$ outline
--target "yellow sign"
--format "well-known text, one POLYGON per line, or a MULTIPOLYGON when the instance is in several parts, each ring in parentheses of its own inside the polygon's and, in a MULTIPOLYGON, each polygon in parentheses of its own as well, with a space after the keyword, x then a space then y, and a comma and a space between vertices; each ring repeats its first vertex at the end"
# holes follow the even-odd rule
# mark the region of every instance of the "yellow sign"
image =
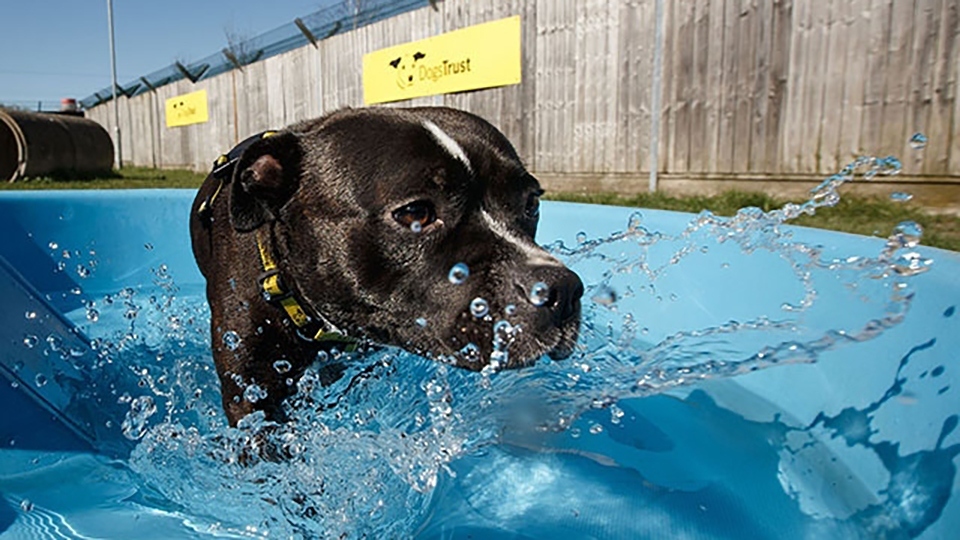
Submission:
POLYGON ((208 111, 208 103, 206 90, 198 91, 170 98, 165 101, 166 123, 166 127, 175 127, 207 122, 209 118, 208 111))
POLYGON ((380 103, 438 94, 517 84, 521 82, 521 27, 519 15, 465 28, 422 40, 379 50, 366 54, 363 59, 364 100, 366 104, 380 103))

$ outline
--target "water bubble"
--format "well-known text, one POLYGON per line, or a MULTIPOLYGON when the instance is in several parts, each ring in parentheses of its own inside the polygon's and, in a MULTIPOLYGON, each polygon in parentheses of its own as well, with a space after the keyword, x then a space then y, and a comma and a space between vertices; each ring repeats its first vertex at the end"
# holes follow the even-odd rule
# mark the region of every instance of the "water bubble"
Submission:
POLYGON ((448 274, 448 279, 452 284, 459 285, 463 283, 469 276, 469 269, 467 265, 461 262, 452 266, 448 274))
POLYGON ((536 306, 543 306, 549 298, 550 289, 548 285, 542 282, 534 283, 529 292, 529 301, 536 306))
POLYGON ((422 224, 418 221, 413 221, 410 226, 410 230, 415 233, 420 233, 422 230, 422 224))
POLYGON ((890 199, 895 202, 907 202, 913 199, 913 195, 909 193, 903 192, 895 192, 890 195, 890 199))
POLYGON ((228 331, 223 334, 222 339, 223 344, 231 351, 235 351, 241 344, 242 340, 238 334, 234 331, 228 331))
POLYGON ((96 309, 92 308, 88 308, 86 313, 86 317, 88 321, 93 322, 98 322, 100 314, 96 309))
POLYGON ((924 148, 928 142, 928 138, 924 134, 920 132, 915 132, 911 137, 909 141, 910 146, 915 150, 920 150, 924 148))
POLYGON ((19 388, 19 384, 16 380, 12 380, 10 384, 11 388, 15 389, 19 388))
POLYGON ((43 374, 37 374, 35 378, 35 383, 38 388, 41 388, 46 385, 48 381, 47 377, 43 374))
POLYGON ((289 372, 292 368, 292 364, 288 360, 284 359, 280 359, 273 363, 273 367, 276 372, 280 374, 285 374, 289 372))
POLYGON ((472 315, 478 318, 481 318, 485 316, 489 313, 489 306, 486 300, 480 297, 477 297, 472 300, 470 304, 470 311, 472 315))
POLYGON ((460 349, 459 353, 463 359, 469 362, 476 362, 480 360, 481 353, 479 347, 473 343, 469 343, 460 349))
POLYGON ((512 316, 516 314, 517 310, 517 309, 516 305, 512 304, 508 304, 504 309, 504 313, 508 316, 512 316))
POLYGON ((23 512, 29 512, 33 510, 34 506, 34 504, 28 499, 23 499, 20 503, 20 507, 23 512))
POLYGON ((251 403, 255 403, 267 397, 267 392, 256 384, 250 384, 244 391, 243 395, 243 399, 251 403))
POLYGON ((33 320, 37 318, 37 313, 33 311, 29 311, 25 312, 25 318, 29 320, 33 320))
POLYGON ((594 435, 595 435, 599 434, 603 432, 603 428, 602 425, 598 424, 594 424, 590 427, 589 432, 594 435))
POLYGON ((28 335, 24 337, 23 342, 24 346, 28 348, 34 348, 39 342, 39 338, 35 335, 28 335))
POLYGON ((587 232, 581 231, 576 234, 576 239, 579 244, 583 244, 587 242, 588 238, 587 232))
POLYGON ((419 327, 424 328, 428 325, 428 321, 423 317, 419 317, 415 320, 415 324, 419 327))

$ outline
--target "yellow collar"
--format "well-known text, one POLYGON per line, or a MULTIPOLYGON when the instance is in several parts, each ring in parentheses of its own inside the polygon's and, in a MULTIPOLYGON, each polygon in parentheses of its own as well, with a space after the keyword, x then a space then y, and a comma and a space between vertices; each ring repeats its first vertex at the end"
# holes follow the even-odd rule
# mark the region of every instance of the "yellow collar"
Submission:
POLYGON ((264 226, 256 231, 257 244, 263 269, 258 279, 265 300, 282 308, 297 327, 300 336, 310 341, 344 343, 344 350, 349 352, 355 350, 358 344, 355 339, 345 335, 333 324, 321 314, 314 309, 315 316, 308 315, 293 293, 286 287, 281 278, 278 267, 269 247, 268 232, 264 226))

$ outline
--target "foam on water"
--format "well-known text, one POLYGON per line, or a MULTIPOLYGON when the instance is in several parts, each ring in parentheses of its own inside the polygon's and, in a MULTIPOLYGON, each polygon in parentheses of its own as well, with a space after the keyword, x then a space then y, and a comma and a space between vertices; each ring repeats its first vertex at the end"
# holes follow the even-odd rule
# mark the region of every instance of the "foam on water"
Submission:
MULTIPOLYGON (((816 362, 824 352, 875 338, 901 322, 912 305, 911 277, 928 270, 933 262, 914 251, 923 232, 914 222, 899 225, 876 256, 831 255, 828 248, 797 241, 783 225, 795 217, 837 204, 839 187, 855 178, 897 173, 900 164, 893 158, 862 158, 824 181, 807 201, 767 212, 746 207, 730 218, 702 212, 675 236, 646 229, 638 211, 620 232, 596 240, 578 233, 576 246, 554 243, 548 248, 568 265, 579 268, 586 286, 581 340, 573 357, 559 363, 544 359, 531 369, 470 373, 389 348, 324 358, 298 382, 298 394, 288 401, 291 422, 275 426, 252 414, 235 429, 226 426, 209 349, 208 322, 201 295, 180 291, 163 266, 155 270, 155 289, 125 289, 84 306, 74 319, 94 338, 102 420, 136 443, 126 464, 158 510, 183 513, 209 530, 249 537, 395 538, 427 533, 442 494, 454 484, 473 495, 480 511, 508 527, 526 509, 542 507, 554 494, 536 491, 566 474, 555 450, 521 462, 516 449, 542 449, 561 440, 616 437, 615 425, 641 415, 636 401, 708 379, 724 378, 784 364, 816 362), (684 313, 686 323, 671 334, 655 335, 644 324, 645 311, 671 316, 684 305, 683 268, 712 250, 729 256, 716 275, 732 277, 722 286, 743 288, 744 306, 726 306, 722 313, 684 313), (791 273, 795 286, 789 290, 762 291, 760 267, 791 273), (850 310, 840 318, 819 308, 823 295, 850 296, 850 310), (343 363, 345 374, 333 384, 322 385, 324 365, 343 363), (496 483, 510 469, 525 481, 515 484, 496 483), (760 255, 762 265, 742 255, 760 255)), ((797 500, 812 517, 803 527, 821 537, 874 537, 907 531, 911 537, 933 522, 949 496, 958 446, 943 447, 942 441, 957 425, 957 416, 945 423, 936 448, 903 455, 895 445, 869 441, 871 417, 888 401, 904 394, 908 379, 898 371, 890 390, 867 407, 851 408, 800 427, 727 418, 705 394, 695 390, 688 398, 731 425, 768 434, 767 456, 785 470, 765 472, 784 498, 797 500), (803 476, 789 472, 790 462, 832 437, 876 455, 890 475, 884 499, 850 510, 842 520, 804 497, 803 476)), ((489 314, 485 300, 477 298, 468 309, 496 325, 494 354, 509 354, 510 335, 523 329, 510 323, 510 313, 489 314)), ((673 513, 668 498, 622 502, 610 493, 605 504, 673 513)), ((640 519, 619 529, 623 538, 642 533, 650 524, 640 519)), ((466 280, 470 270, 459 264, 437 279, 466 280)), ((244 398, 254 402, 266 396, 259 385, 247 384, 244 398)), ((590 514, 591 500, 567 493, 579 502, 577 516, 590 514)), ((281 373, 290 363, 280 357, 263 359, 281 373)), ((241 347, 239 335, 228 331, 223 338, 227 347, 241 347)), ((534 285, 529 301, 536 303, 547 293, 534 285)), ((699 495, 716 503, 720 495, 704 492, 699 495)), ((70 356, 46 341, 52 353, 70 356)), ((35 336, 23 346, 39 346, 35 336)))

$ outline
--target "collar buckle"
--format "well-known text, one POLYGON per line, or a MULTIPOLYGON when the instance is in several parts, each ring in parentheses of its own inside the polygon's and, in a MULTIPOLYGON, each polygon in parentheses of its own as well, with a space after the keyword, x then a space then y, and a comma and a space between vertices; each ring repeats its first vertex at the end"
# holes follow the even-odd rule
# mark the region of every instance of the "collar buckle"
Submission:
POLYGON ((273 268, 260 273, 257 279, 260 286, 261 293, 264 299, 270 303, 278 303, 291 297, 292 293, 284 284, 277 268, 273 268))

